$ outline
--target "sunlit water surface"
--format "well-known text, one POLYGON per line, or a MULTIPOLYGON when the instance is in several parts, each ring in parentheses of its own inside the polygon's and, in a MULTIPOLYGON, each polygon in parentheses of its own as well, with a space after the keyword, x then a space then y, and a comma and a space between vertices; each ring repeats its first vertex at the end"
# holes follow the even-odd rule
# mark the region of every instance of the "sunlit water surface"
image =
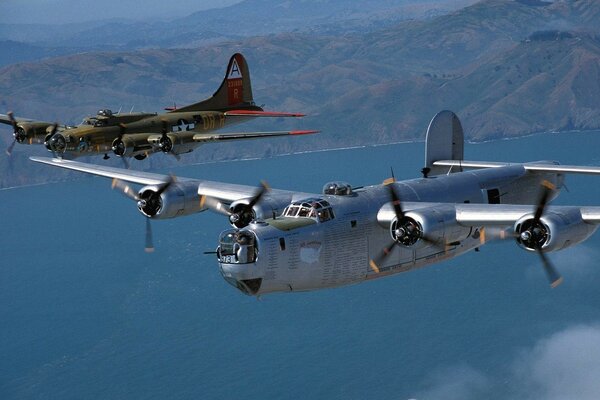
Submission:
MULTIPOLYGON (((111 190, 108 179, 94 178, 76 181, 0 191, 1 256, 0 287, 0 399, 76 399, 87 398, 170 399, 283 399, 407 399, 422 395, 434 399, 447 384, 445 376, 467 386, 465 397, 481 392, 488 398, 507 398, 519 391, 514 375, 516 360, 549 336, 579 324, 594 324, 600 320, 599 234, 575 249, 551 257, 565 278, 563 286, 551 291, 536 256, 521 250, 512 242, 493 244, 455 260, 410 273, 343 288, 305 293, 269 295, 259 300, 242 295, 220 278, 215 259, 201 252, 214 249, 219 232, 229 227, 222 216, 208 213, 153 223, 156 253, 144 254, 144 220, 131 201, 111 190)), ((424 143, 412 143, 291 155, 267 159, 187 166, 172 170, 175 175, 255 185, 263 178, 276 188, 318 192, 327 180, 345 180, 356 186, 377 183, 389 177, 392 166, 397 179, 417 177, 423 162, 424 143)), ((539 135, 516 140, 466 145, 466 159, 499 161, 558 160, 565 164, 600 165, 600 132, 539 135)), ((600 205, 600 176, 570 176, 558 204, 600 205)), ((218 151, 218 146, 208 146, 199 151, 218 151)))

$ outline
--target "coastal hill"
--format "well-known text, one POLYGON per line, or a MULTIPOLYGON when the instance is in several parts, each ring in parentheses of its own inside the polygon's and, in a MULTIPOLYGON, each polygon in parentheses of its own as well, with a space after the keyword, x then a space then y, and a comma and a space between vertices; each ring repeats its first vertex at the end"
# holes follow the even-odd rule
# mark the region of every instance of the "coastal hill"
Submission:
MULTIPOLYGON (((183 161, 231 159, 242 156, 257 157, 288 152, 357 145, 379 144, 407 140, 422 140, 429 120, 440 109, 451 109, 461 117, 467 139, 478 140, 511 137, 537 132, 600 128, 600 27, 593 22, 600 20, 600 3, 592 0, 544 2, 540 1, 486 0, 445 15, 414 21, 404 21, 380 30, 338 35, 304 32, 289 32, 185 49, 152 49, 116 52, 91 52, 10 65, 0 69, 0 110, 14 110, 16 115, 74 124, 101 108, 144 111, 157 111, 174 103, 182 105, 210 96, 221 81, 228 58, 234 52, 241 51, 249 61, 255 101, 268 109, 305 112, 310 116, 298 121, 262 121, 244 125, 243 129, 313 128, 322 130, 321 135, 299 140, 279 140, 208 146, 184 157, 183 161)), ((152 163, 171 163, 171 158, 157 157, 152 163)), ((9 143, 10 130, 2 129, 4 143, 9 143)), ((17 146, 24 157, 31 150, 17 146)))

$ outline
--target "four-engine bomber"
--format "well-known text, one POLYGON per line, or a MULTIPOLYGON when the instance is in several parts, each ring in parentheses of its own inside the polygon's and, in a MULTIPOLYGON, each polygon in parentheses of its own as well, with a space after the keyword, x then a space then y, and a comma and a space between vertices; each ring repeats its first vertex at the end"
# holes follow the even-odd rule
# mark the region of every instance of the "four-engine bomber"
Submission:
POLYGON ((137 202, 138 209, 148 220, 183 216, 209 209, 227 216, 232 228, 220 234, 216 253, 221 273, 227 281, 248 295, 320 289, 357 283, 418 268, 448 259, 484 245, 488 240, 500 237, 513 238, 521 248, 538 253, 552 286, 558 285, 562 279, 546 256, 547 252, 560 250, 586 240, 597 228, 600 221, 600 207, 548 206, 549 202, 558 195, 567 173, 600 174, 600 167, 561 166, 554 162, 510 163, 464 161, 463 156, 463 131, 457 116, 449 111, 442 111, 433 118, 428 129, 423 177, 399 182, 389 179, 382 184, 357 188, 343 182, 328 182, 319 194, 270 189, 264 182, 257 188, 247 186, 191 179, 179 179, 169 176, 93 165, 58 159, 31 158, 38 162, 112 178, 115 186, 137 202), (145 185, 136 192, 126 182, 145 185))

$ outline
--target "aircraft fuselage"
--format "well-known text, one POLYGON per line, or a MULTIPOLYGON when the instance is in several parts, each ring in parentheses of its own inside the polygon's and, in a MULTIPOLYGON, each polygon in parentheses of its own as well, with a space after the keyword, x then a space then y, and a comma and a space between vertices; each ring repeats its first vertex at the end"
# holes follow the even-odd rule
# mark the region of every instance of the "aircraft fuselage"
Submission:
MULTIPOLYGON (((226 280, 247 294, 258 295, 274 292, 305 291, 353 284, 418 268, 460 255, 481 245, 479 228, 460 226, 453 218, 454 209, 445 210, 438 204, 436 208, 427 212, 428 219, 420 222, 436 234, 431 242, 421 240, 409 246, 396 244, 383 264, 375 268, 369 263, 383 248, 393 242, 388 221, 393 218, 381 214, 382 207, 391 200, 384 184, 362 188, 347 196, 327 195, 313 195, 309 202, 320 198, 331 205, 334 217, 322 222, 317 218, 281 216, 257 221, 240 230, 228 230, 220 237, 235 241, 236 235, 247 235, 252 244, 239 255, 239 251, 225 250, 226 245, 221 245, 218 252, 220 270, 226 280)), ((528 174, 521 165, 477 170, 392 183, 404 204, 410 204, 411 212, 418 213, 419 208, 428 208, 428 202, 445 203, 472 203, 535 204, 539 195, 538 187, 541 181, 548 180, 560 188, 564 177, 560 174, 528 174)))

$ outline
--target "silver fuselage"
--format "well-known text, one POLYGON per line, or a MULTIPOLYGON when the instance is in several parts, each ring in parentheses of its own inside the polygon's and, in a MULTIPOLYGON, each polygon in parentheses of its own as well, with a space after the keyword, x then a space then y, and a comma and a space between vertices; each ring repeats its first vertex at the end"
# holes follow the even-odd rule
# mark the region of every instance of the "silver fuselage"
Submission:
MULTIPOLYGON (((335 218, 322 222, 305 218, 281 216, 257 221, 242 229, 226 231, 221 235, 249 232, 254 236, 253 257, 240 261, 234 256, 218 255, 221 272, 226 280, 248 294, 257 295, 275 292, 304 291, 347 285, 411 270, 458 256, 481 245, 478 229, 451 224, 444 225, 443 206, 432 214, 441 216, 437 222, 442 226, 443 245, 421 241, 411 246, 396 245, 376 271, 368 263, 392 240, 388 223, 382 223, 381 212, 390 201, 388 189, 382 184, 359 189, 349 196, 310 195, 327 201, 332 207, 335 218)), ((403 203, 414 209, 427 206, 427 202, 456 204, 467 203, 535 204, 538 199, 540 181, 547 180, 555 184, 558 189, 562 186, 563 174, 529 174, 521 164, 410 180, 393 183, 403 203)))

